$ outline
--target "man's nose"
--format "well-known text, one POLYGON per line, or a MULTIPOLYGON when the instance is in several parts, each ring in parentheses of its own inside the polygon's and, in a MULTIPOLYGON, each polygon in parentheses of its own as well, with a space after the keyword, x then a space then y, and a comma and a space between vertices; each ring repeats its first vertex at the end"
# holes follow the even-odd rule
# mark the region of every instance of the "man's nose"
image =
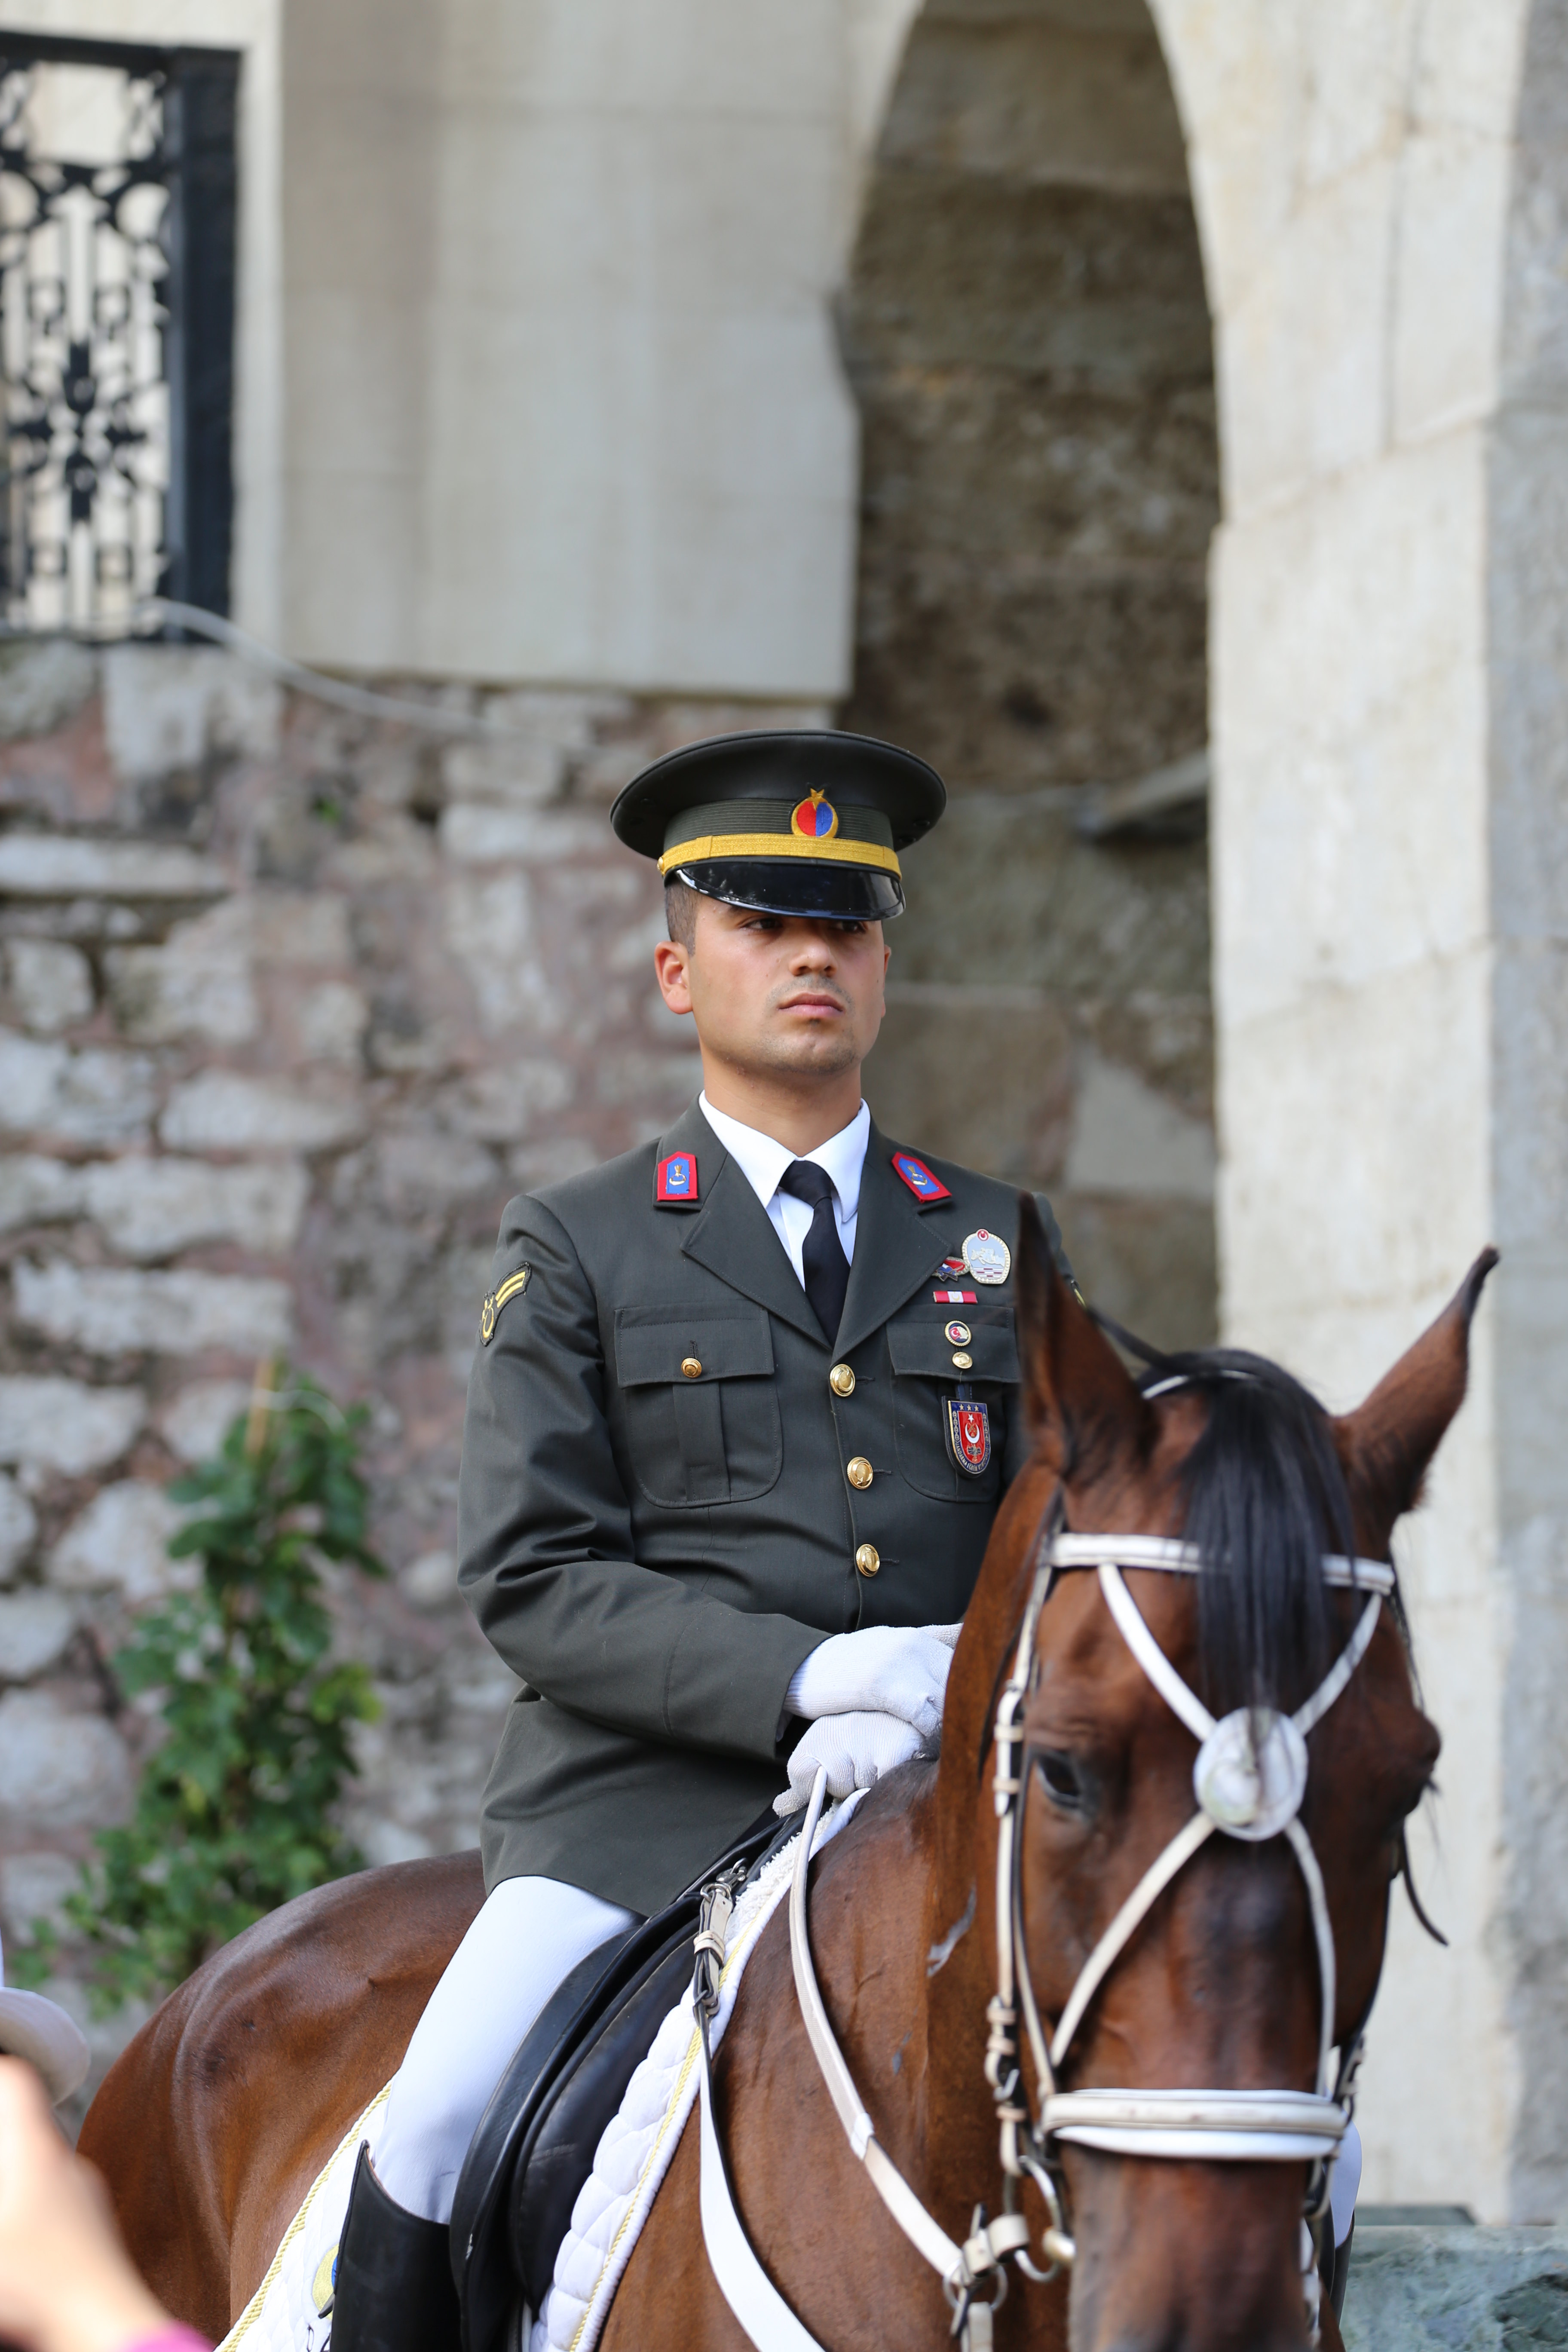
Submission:
POLYGON ((797 966, 822 971, 832 971, 837 960, 837 942, 826 933, 810 932, 798 943, 795 959, 797 966))

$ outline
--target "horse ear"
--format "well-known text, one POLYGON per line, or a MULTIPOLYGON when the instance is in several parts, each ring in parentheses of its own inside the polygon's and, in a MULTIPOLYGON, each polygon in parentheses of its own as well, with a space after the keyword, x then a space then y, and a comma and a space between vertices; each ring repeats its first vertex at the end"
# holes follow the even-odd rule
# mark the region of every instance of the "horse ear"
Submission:
POLYGON ((1056 1263, 1035 1199, 1027 1192, 1020 1194, 1019 1254, 1016 1309, 1026 1414, 1041 1457, 1065 1483, 1099 1479, 1147 1452, 1153 1428, 1153 1412, 1056 1263))
POLYGON ((1354 1412, 1332 1420, 1333 1436, 1350 1491, 1359 1542, 1377 1556, 1385 1551, 1394 1523, 1418 1502, 1427 1466, 1467 1391, 1470 1325, 1487 1277, 1500 1257, 1489 1246, 1478 1257, 1448 1305, 1354 1412))

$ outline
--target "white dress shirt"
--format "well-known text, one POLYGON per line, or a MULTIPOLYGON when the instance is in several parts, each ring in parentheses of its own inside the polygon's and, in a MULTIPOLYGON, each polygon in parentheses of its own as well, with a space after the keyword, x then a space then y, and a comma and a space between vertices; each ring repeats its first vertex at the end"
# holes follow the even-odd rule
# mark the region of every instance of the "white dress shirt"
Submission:
POLYGON ((714 1108, 704 1092, 700 1097, 700 1111, 747 1178, 767 1213, 793 1267, 804 1286, 803 1249, 814 1218, 812 1205, 779 1190, 780 1178, 797 1158, 808 1159, 825 1171, 833 1185, 836 1223, 847 1261, 853 1259, 861 1177, 869 1132, 869 1111, 863 1100, 854 1119, 836 1135, 808 1153, 797 1154, 776 1139, 714 1108))

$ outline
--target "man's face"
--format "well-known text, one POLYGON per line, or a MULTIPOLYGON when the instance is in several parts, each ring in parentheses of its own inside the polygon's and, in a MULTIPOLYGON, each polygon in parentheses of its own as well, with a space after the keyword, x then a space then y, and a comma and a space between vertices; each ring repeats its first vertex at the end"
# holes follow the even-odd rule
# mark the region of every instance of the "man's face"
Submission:
POLYGON ((885 1011, 884 978, 889 961, 880 923, 771 915, 700 896, 693 950, 668 941, 656 950, 656 966, 664 1000, 673 1013, 692 1013, 702 1049, 737 1069, 761 1074, 832 1076, 860 1064, 875 1042, 885 1011))

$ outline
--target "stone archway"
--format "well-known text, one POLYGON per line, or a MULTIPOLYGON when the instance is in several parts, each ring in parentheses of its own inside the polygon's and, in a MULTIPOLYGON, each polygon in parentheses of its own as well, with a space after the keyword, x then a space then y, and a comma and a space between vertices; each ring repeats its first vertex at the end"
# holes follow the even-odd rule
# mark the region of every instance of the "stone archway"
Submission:
POLYGON ((1568 2214, 1568 7, 1563 0, 1492 0, 1455 9, 1281 9, 1266 0, 1152 0, 1183 104, 1224 389, 1226 514, 1212 565, 1215 958, 1221 1118, 1220 1239, 1226 1331, 1285 1360, 1336 1408, 1361 1397, 1446 1298, 1483 1242, 1503 1251, 1475 1327, 1468 1399, 1394 1545, 1426 1708, 1444 1733, 1438 1801, 1411 1818, 1415 1877, 1451 1948, 1438 1950, 1396 1899, 1360 2097, 1368 2198, 1468 2205, 1480 2220, 1537 2222, 1568 2214))
POLYGON ((1159 41, 1140 0, 930 0, 910 33, 871 169, 839 326, 864 436, 856 667, 846 724, 910 744, 942 767, 953 798, 940 835, 910 860, 911 910, 896 930, 889 1023, 868 1077, 877 1115, 929 1147, 1050 1191, 1085 1286, 1105 1306, 1166 1343, 1209 1339, 1215 1319, 1206 843, 1193 775, 1206 741, 1206 552, 1218 506, 1211 333, 1181 130, 1159 41), (1084 787, 1121 786, 1176 764, 1183 770, 1146 821, 1087 838, 1081 824, 1113 814, 1110 794, 1081 805, 1084 787))

